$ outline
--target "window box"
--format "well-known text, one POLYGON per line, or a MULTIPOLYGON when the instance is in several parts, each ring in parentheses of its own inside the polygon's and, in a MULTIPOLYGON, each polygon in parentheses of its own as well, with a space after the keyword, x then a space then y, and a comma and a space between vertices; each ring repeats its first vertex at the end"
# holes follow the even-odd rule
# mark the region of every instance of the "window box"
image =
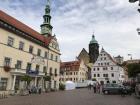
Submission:
POLYGON ((4 68, 5 72, 9 72, 11 69, 11 67, 9 66, 4 66, 4 68))

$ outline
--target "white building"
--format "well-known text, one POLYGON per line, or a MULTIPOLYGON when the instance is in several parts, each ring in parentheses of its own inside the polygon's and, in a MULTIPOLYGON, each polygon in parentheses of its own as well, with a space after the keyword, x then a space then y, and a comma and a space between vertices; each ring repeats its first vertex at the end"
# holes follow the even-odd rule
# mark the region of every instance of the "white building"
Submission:
POLYGON ((125 76, 123 68, 118 65, 117 64, 107 52, 102 48, 102 49, 99 55, 97 60, 94 64, 91 72, 92 79, 96 79, 98 82, 103 84, 108 83, 120 83, 124 81, 124 74, 125 76))

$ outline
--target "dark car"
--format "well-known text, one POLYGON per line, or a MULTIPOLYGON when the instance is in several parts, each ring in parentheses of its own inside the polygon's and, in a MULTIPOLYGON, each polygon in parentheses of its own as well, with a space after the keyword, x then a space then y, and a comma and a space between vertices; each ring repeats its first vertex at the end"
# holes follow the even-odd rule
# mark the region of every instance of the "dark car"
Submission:
POLYGON ((120 94, 123 87, 119 85, 114 83, 115 84, 105 84, 103 87, 102 92, 105 94, 120 94))

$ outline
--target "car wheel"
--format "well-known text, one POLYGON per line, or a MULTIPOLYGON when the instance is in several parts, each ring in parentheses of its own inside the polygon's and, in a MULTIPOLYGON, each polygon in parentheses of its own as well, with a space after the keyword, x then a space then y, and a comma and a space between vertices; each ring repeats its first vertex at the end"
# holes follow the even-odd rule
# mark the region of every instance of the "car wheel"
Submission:
POLYGON ((104 91, 105 94, 109 94, 109 91, 105 90, 107 91, 104 91))

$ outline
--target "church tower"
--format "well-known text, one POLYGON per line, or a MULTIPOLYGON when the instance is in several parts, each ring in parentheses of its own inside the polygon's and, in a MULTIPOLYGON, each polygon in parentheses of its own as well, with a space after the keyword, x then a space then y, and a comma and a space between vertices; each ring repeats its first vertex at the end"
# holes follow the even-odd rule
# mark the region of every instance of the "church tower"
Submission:
POLYGON ((97 41, 95 40, 95 36, 93 34, 92 39, 89 44, 89 51, 90 63, 95 63, 95 62, 97 59, 99 55, 99 45, 97 41))
POLYGON ((51 12, 50 4, 50 0, 47 0, 47 4, 45 10, 45 15, 43 17, 44 21, 42 25, 41 26, 41 34, 45 36, 46 37, 48 37, 48 35, 52 35, 52 29, 53 27, 51 25, 51 19, 50 10, 51 12))

